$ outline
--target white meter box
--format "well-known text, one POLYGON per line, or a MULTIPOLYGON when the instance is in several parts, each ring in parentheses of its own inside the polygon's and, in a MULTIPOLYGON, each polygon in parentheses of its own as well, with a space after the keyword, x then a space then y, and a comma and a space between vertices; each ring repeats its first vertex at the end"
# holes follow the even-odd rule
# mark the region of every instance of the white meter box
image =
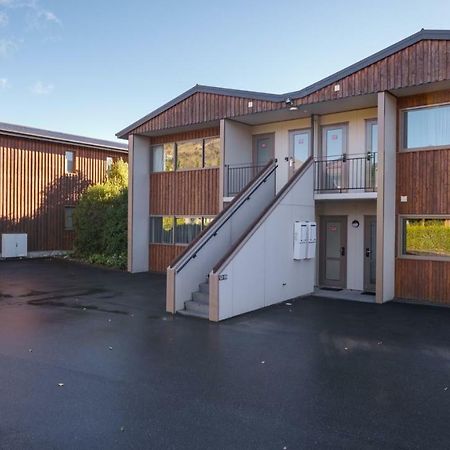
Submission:
POLYGON ((27 257, 27 234, 7 234, 2 234, 2 251, 1 255, 3 258, 18 257, 27 257))
POLYGON ((294 224, 294 237, 293 260, 302 260, 306 259, 315 258, 316 246, 316 223, 307 221, 296 221, 294 224))

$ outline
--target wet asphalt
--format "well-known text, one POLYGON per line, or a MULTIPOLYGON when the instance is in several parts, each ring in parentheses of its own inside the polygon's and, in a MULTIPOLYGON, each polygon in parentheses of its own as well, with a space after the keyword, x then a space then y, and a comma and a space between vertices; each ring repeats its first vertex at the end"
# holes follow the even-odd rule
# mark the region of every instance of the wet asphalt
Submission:
POLYGON ((217 324, 195 319, 167 315, 164 311, 165 277, 146 274, 135 275, 85 266, 61 260, 0 261, 0 449, 231 449, 449 449, 450 432, 450 309, 391 303, 382 306, 319 298, 299 299, 217 324))

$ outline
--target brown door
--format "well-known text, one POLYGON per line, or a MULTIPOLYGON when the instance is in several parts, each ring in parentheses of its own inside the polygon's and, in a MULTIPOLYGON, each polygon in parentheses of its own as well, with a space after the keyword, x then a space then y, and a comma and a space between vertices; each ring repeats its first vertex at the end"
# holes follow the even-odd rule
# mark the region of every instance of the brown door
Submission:
POLYGON ((368 292, 375 292, 376 282, 376 216, 365 216, 364 233, 364 272, 364 289, 368 292))
POLYGON ((320 224, 320 238, 319 281, 321 286, 329 287, 346 288, 347 245, 347 217, 343 216, 322 216, 320 224))
POLYGON ((274 133, 267 134, 255 135, 254 134, 253 139, 254 164, 258 166, 263 166, 267 164, 270 160, 274 158, 274 133))

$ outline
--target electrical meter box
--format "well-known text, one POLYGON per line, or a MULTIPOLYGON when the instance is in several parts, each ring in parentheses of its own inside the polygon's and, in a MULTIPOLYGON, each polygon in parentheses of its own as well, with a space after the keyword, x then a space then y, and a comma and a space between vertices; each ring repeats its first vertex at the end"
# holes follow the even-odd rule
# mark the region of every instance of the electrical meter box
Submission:
POLYGON ((312 259, 316 257, 317 226, 315 222, 303 221, 296 221, 294 224, 294 238, 293 255, 293 259, 296 260, 312 259))
POLYGON ((2 241, 1 256, 4 258, 27 257, 27 234, 10 234, 6 233, 2 235, 2 241))
POLYGON ((316 257, 316 253, 317 231, 317 224, 314 222, 309 222, 308 225, 308 240, 307 253, 306 257, 307 259, 311 259, 316 257))
POLYGON ((305 259, 307 254, 308 240, 308 223, 303 221, 296 221, 294 224, 294 241, 293 260, 300 260, 305 259))

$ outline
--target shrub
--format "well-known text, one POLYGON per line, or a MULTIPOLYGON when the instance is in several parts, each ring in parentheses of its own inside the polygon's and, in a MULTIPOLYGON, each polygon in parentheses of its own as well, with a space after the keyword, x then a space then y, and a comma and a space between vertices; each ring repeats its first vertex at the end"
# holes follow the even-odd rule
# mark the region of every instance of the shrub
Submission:
POLYGON ((81 197, 74 211, 75 246, 75 255, 92 263, 102 264, 110 266, 125 267, 127 251, 127 220, 128 194, 127 190, 128 178, 128 164, 119 159, 112 167, 105 182, 88 187, 81 197))

